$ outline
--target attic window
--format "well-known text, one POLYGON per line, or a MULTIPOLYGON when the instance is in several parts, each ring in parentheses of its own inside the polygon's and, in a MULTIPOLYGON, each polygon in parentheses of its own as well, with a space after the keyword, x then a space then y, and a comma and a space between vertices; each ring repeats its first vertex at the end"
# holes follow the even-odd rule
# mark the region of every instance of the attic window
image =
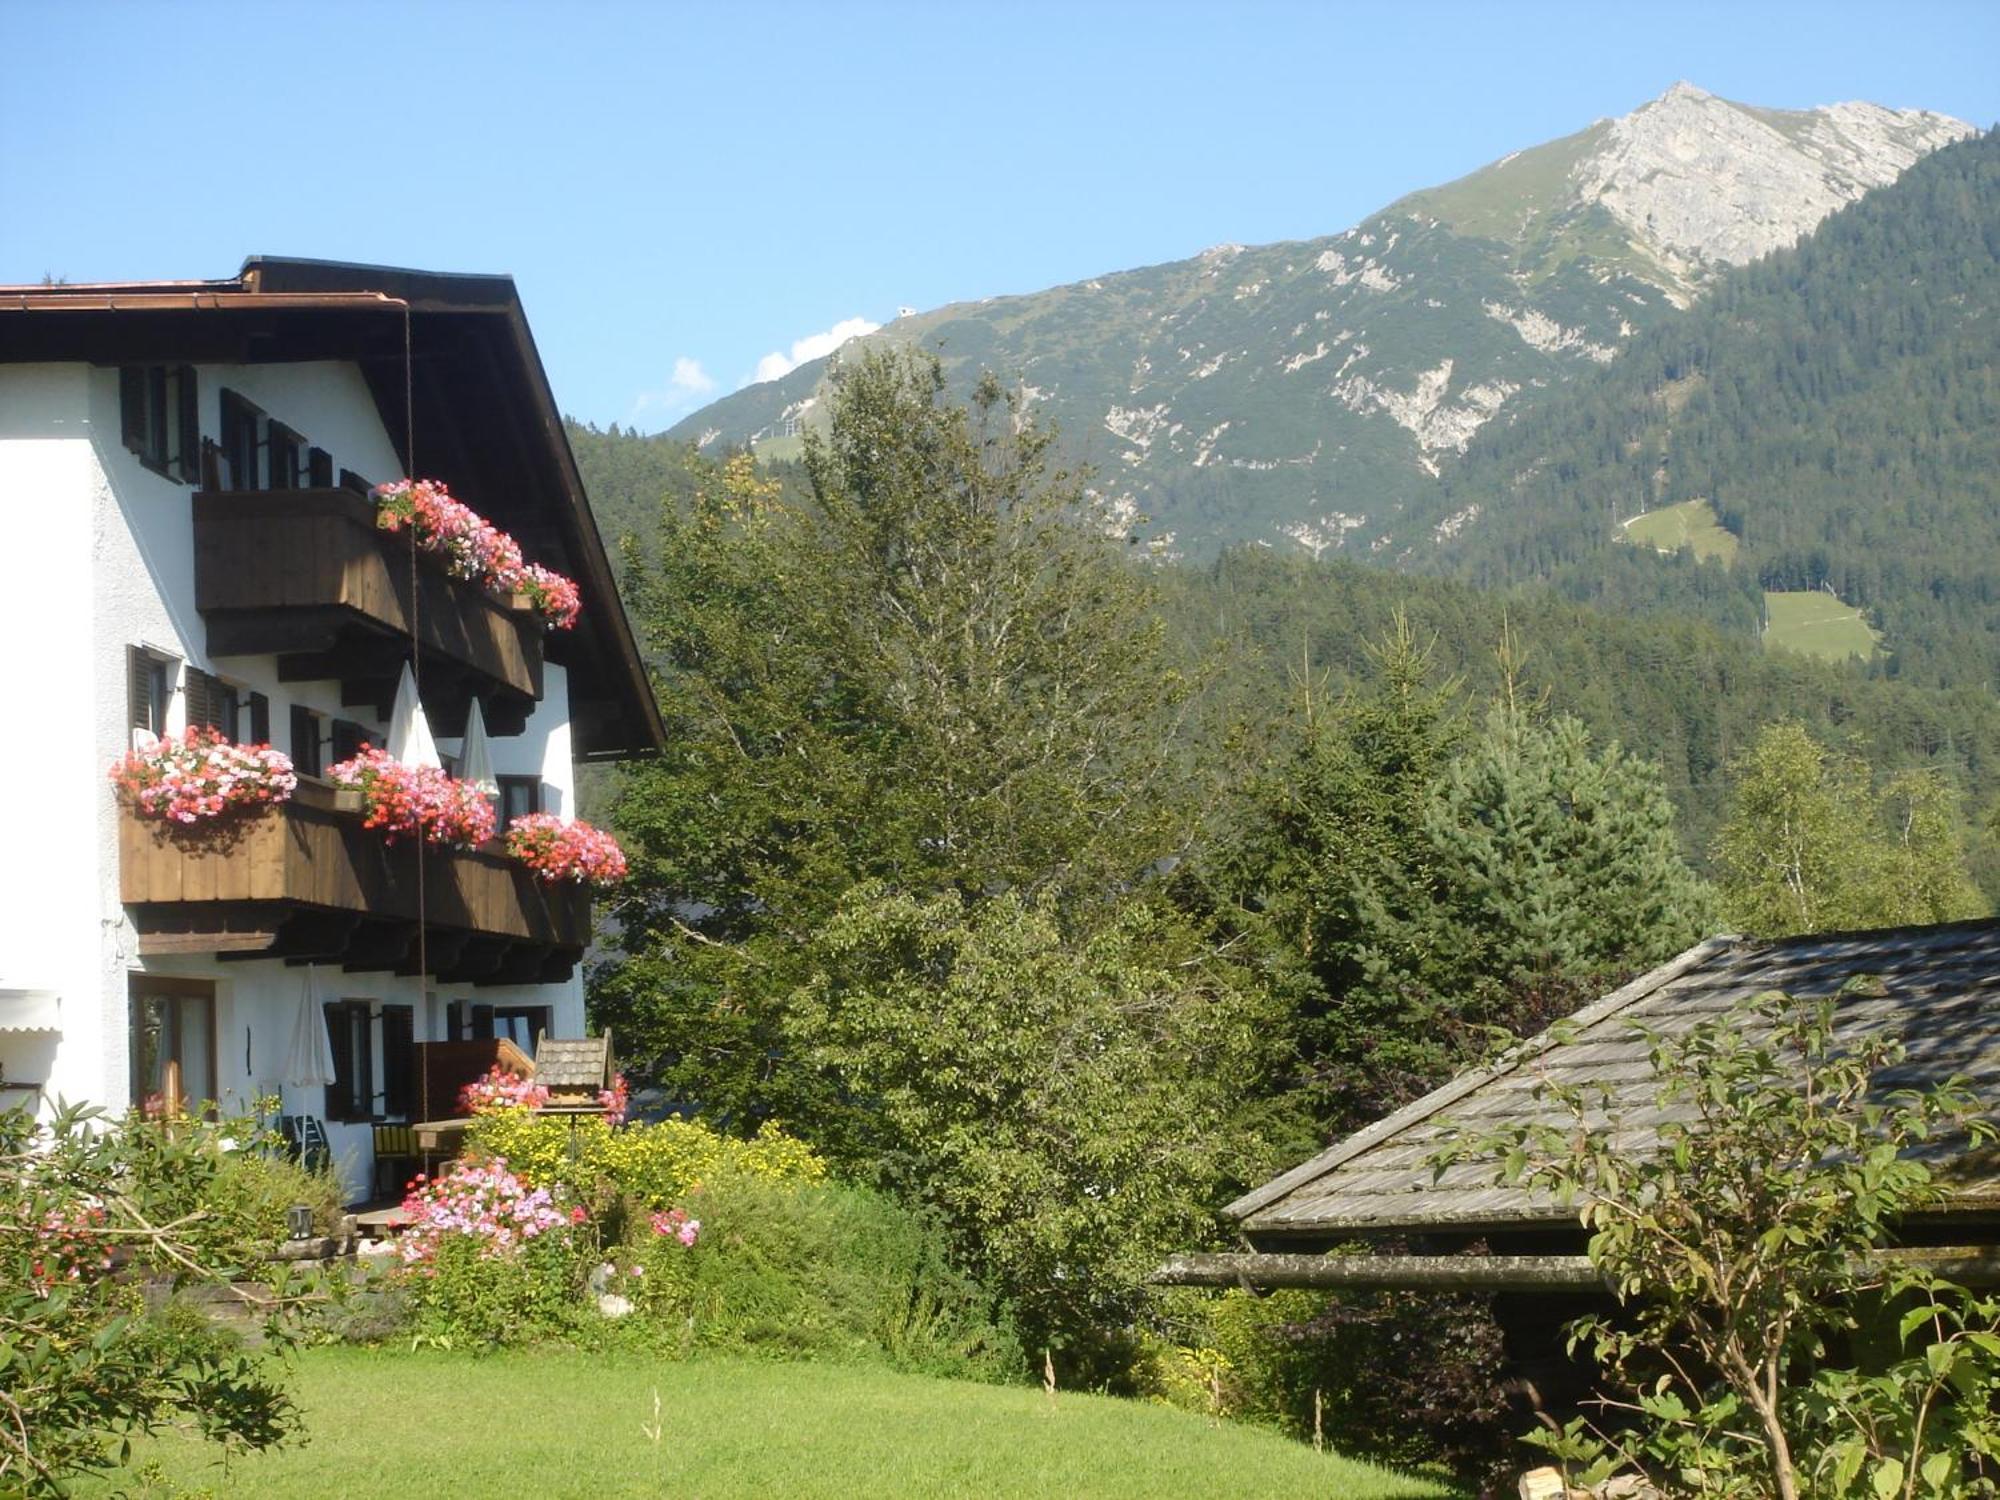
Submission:
POLYGON ((194 367, 182 365, 134 365, 119 368, 121 434, 125 446, 136 455, 145 467, 179 483, 195 483, 199 474, 200 445, 198 387, 194 367))

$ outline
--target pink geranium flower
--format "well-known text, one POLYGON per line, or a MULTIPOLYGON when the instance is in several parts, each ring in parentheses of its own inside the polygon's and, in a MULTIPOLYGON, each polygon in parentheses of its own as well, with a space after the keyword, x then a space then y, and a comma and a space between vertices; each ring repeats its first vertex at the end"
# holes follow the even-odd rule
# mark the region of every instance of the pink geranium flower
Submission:
POLYGON ((517 541, 453 497, 441 481, 404 479, 376 487, 371 493, 377 507, 377 526, 391 532, 412 528, 419 549, 439 557, 453 576, 476 582, 503 594, 525 593, 532 607, 550 629, 573 629, 580 613, 581 598, 575 581, 540 565, 527 563, 517 541))

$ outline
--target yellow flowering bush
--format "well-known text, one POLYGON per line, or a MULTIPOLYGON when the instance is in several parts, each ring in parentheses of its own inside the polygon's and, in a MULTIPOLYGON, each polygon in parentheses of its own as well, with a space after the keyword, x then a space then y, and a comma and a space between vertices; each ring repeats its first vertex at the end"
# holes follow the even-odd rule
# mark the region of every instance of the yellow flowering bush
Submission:
POLYGON ((539 1187, 567 1186, 584 1197, 615 1191, 650 1209, 668 1209, 704 1180, 726 1174, 775 1181, 812 1182, 825 1178, 827 1165, 809 1147, 768 1121, 749 1141, 726 1136, 701 1123, 676 1117, 654 1124, 631 1124, 612 1130, 600 1116, 538 1116, 525 1109, 499 1109, 477 1115, 467 1137, 470 1145, 482 1153, 504 1158, 514 1174, 539 1187))

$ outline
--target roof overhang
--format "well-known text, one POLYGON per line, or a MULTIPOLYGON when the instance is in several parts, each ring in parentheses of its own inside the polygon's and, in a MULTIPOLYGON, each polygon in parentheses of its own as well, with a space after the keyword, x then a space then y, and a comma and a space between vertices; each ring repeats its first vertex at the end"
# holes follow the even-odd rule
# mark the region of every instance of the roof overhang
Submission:
POLYGON ((518 538, 529 556, 571 575, 579 585, 585 608, 576 630, 551 635, 547 655, 568 671, 573 752, 581 760, 615 760, 655 754, 664 744, 664 725, 515 285, 509 276, 452 274, 283 257, 251 257, 233 280, 0 287, 0 361, 287 363, 325 359, 353 361, 368 383, 383 424, 407 471, 444 480, 480 512, 518 538))

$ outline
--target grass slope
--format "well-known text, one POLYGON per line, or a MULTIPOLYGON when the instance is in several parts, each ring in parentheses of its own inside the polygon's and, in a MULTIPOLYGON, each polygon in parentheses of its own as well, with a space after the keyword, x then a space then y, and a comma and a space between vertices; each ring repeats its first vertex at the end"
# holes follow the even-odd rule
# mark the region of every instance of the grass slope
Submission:
POLYGON ((1621 531, 1626 540, 1670 554, 1689 547, 1698 561, 1718 557, 1726 563, 1734 561, 1738 545, 1736 537, 1721 525, 1707 499, 1694 499, 1646 512, 1625 522, 1621 531))
POLYGON ((1768 621, 1763 637, 1767 647, 1788 650, 1835 661, 1856 657, 1869 658, 1876 653, 1879 636, 1859 610, 1822 591, 1765 592, 1768 621))
POLYGON ((525 1353, 491 1356, 332 1348, 300 1355, 297 1386, 311 1437, 304 1446, 236 1461, 226 1473, 207 1466, 207 1452, 178 1437, 136 1446, 134 1464, 158 1461, 174 1482, 262 1500, 323 1500, 334 1475, 343 1494, 449 1497, 525 1493, 549 1497, 677 1496, 692 1500, 782 1496, 1155 1497, 1308 1495, 1343 1500, 1442 1495, 1444 1491, 1250 1428, 1222 1425, 1158 1406, 1075 1393, 1060 1393, 1053 1405, 1038 1388, 978 1386, 854 1367, 720 1360, 673 1362, 633 1354, 525 1353), (641 1429, 654 1422, 658 1394, 658 1442, 641 1429))

